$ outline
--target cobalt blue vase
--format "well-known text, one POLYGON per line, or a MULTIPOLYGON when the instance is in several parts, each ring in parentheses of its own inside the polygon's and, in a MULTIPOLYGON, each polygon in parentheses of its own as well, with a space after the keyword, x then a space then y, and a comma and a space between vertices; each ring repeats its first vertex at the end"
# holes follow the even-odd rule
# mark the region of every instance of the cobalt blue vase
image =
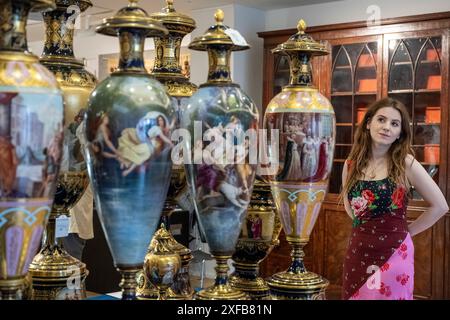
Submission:
POLYGON ((169 185, 172 165, 171 156, 172 143, 170 138, 175 119, 175 112, 163 85, 148 74, 144 67, 143 52, 145 38, 167 34, 167 29, 155 20, 151 19, 145 11, 137 6, 136 1, 130 1, 129 5, 118 12, 114 17, 106 19, 96 30, 101 34, 119 37, 121 50, 118 69, 96 87, 90 98, 86 119, 87 156, 88 172, 92 182, 99 217, 116 267, 122 274, 122 299, 135 299, 136 274, 142 267, 149 243, 157 227, 169 185))

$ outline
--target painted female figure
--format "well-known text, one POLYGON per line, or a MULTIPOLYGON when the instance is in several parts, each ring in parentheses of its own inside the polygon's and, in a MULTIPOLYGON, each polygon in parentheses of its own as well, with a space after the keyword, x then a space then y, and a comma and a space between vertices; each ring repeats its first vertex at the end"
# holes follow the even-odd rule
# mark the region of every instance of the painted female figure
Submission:
POLYGON ((317 170, 313 177, 311 177, 310 181, 312 182, 316 182, 326 178, 327 168, 328 163, 329 165, 328 159, 329 155, 328 152, 328 145, 327 147, 328 142, 326 138, 324 137, 321 141, 320 143, 318 157, 318 165, 317 170))
POLYGON ((292 134, 287 137, 287 144, 285 160, 283 170, 278 176, 279 180, 284 180, 289 179, 287 180, 297 181, 301 180, 302 176, 301 161, 300 155, 298 151, 298 145, 295 140, 296 134, 292 134))
POLYGON ((153 115, 147 115, 141 120, 142 124, 138 124, 137 128, 127 128, 123 130, 119 139, 118 156, 117 158, 123 170, 122 175, 126 176, 132 172, 138 165, 142 165, 147 160, 160 154, 166 144, 172 146, 173 144, 168 136, 171 129, 166 128, 166 121, 162 115, 158 115, 155 119, 153 115))
POLYGON ((414 247, 411 237, 429 228, 441 218, 449 209, 445 198, 439 188, 419 162, 414 158, 411 146, 411 133, 409 116, 404 105, 398 101, 391 98, 385 98, 374 103, 369 108, 355 135, 355 143, 345 164, 342 175, 343 187, 342 195, 346 211, 353 220, 353 227, 344 262, 342 298, 347 299, 404 299, 408 300, 413 299, 414 263, 414 247), (414 186, 417 191, 430 206, 420 217, 408 225, 406 215, 410 186, 414 186))
POLYGON ((11 195, 13 191, 16 178, 17 168, 19 162, 17 156, 15 147, 11 141, 11 137, 0 136, 0 197, 12 196, 11 195))
POLYGON ((312 137, 308 134, 304 142, 302 153, 303 158, 302 159, 302 167, 303 179, 306 179, 314 175, 316 171, 317 167, 317 160, 316 151, 314 145, 314 141, 312 137))

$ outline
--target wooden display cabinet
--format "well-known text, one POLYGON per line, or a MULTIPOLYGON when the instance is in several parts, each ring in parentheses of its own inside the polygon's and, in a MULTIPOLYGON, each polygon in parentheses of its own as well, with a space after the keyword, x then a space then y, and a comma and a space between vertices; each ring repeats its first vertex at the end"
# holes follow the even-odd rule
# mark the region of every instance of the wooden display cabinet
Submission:
MULTIPOLYGON (((306 32, 316 40, 325 42, 330 50, 330 55, 314 58, 312 63, 314 83, 332 103, 336 112, 336 126, 337 134, 333 168, 330 180, 329 191, 312 234, 310 242, 305 249, 305 262, 308 269, 322 275, 331 282, 327 293, 329 299, 339 299, 344 256, 351 228, 351 221, 338 197, 341 189, 341 175, 343 164, 351 149, 355 129, 361 120, 368 105, 378 99, 388 96, 398 99, 405 104, 410 114, 415 156, 438 184, 448 200, 450 195, 449 181, 450 177, 447 166, 449 137, 449 58, 450 12, 439 13, 382 20, 380 25, 367 27, 365 22, 338 24, 308 28, 306 32)), ((415 299, 450 299, 450 215, 448 214, 432 228, 414 237, 415 251, 415 299)), ((272 98, 289 80, 289 68, 285 57, 273 55, 270 50, 296 33, 296 29, 258 33, 264 42, 263 111, 272 98)), ((262 275, 269 276, 288 267, 290 260, 290 248, 282 232, 280 244, 261 265, 262 275)), ((414 192, 408 207, 408 220, 413 221, 427 208, 427 204, 414 192)))

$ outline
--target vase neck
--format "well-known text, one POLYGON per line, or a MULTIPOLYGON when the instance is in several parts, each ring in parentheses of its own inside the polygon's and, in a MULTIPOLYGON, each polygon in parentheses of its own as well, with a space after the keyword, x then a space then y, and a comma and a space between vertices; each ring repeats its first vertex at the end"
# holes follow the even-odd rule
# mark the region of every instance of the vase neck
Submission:
POLYGON ((26 32, 26 25, 31 6, 29 2, 15 1, 2 2, 2 10, 0 10, 0 22, 2 30, 0 32, 0 50, 9 51, 17 51, 24 52, 28 51, 26 32))
POLYGON ((226 285, 228 282, 228 270, 229 272, 228 259, 232 257, 230 256, 221 256, 217 255, 217 256, 213 254, 213 255, 216 260, 216 268, 215 266, 216 275, 215 284, 218 285, 226 285))
POLYGON ((156 37, 154 38, 156 57, 155 55, 154 65, 152 73, 167 73, 178 74, 182 77, 182 69, 180 63, 180 51, 182 39, 182 36, 177 36, 171 35, 168 37, 156 37))
POLYGON ((47 58, 56 56, 74 59, 73 43, 74 31, 73 23, 69 23, 69 17, 73 15, 72 12, 67 13, 67 10, 58 9, 53 11, 42 13, 46 29, 46 36, 43 54, 43 58, 47 58))
POLYGON ((290 243, 292 247, 291 256, 292 261, 290 266, 287 272, 291 272, 295 274, 302 274, 306 272, 306 270, 303 259, 305 255, 303 249, 303 248, 305 244, 301 244, 296 242, 294 243, 290 243))
POLYGON ((139 30, 121 30, 119 34, 120 48, 120 58, 119 63, 118 72, 130 72, 147 73, 144 62, 144 52, 145 36, 143 31, 139 30))
POLYGON ((313 86, 311 64, 310 66, 311 55, 307 53, 303 52, 288 52, 290 68, 290 86, 302 86, 311 87, 313 86))
POLYGON ((230 69, 230 64, 231 50, 226 46, 212 46, 208 48, 209 67, 207 83, 218 83, 223 84, 228 83, 232 83, 230 69))

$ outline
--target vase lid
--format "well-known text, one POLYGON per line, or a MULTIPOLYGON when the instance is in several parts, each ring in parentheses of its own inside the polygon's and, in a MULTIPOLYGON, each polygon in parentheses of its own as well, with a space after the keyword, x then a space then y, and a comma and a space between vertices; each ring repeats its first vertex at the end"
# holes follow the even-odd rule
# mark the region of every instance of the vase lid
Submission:
POLYGON ((172 0, 166 0, 166 7, 163 8, 161 12, 156 12, 151 14, 150 17, 160 22, 171 31, 174 31, 180 33, 187 34, 193 31, 196 27, 196 23, 194 19, 184 14, 178 13, 175 9, 173 3, 175 2, 172 0))
POLYGON ((171 238, 172 238, 169 232, 164 225, 165 224, 161 224, 160 228, 156 231, 151 241, 149 253, 152 254, 175 254, 175 253, 171 245, 171 238))
POLYGON ((216 10, 214 17, 217 23, 208 29, 204 35, 195 38, 189 45, 189 49, 201 51, 206 51, 209 46, 220 45, 225 45, 230 46, 230 51, 236 51, 249 49, 250 47, 243 37, 239 33, 238 31, 231 28, 223 24, 224 16, 224 12, 220 9, 216 10))
POLYGON ((278 53, 285 54, 288 52, 295 52, 293 51, 306 52, 311 53, 311 55, 318 56, 325 55, 329 54, 329 52, 324 44, 316 41, 309 35, 305 33, 307 25, 302 18, 298 23, 297 28, 298 32, 290 37, 285 43, 279 44, 276 48, 272 50, 272 53, 278 53))
POLYGON ((57 9, 56 8, 55 0, 30 0, 29 2, 31 6, 31 11, 33 12, 35 12, 44 11, 57 9))
POLYGON ((86 11, 89 8, 93 6, 92 2, 89 0, 56 0, 54 1, 55 3, 57 8, 65 8, 71 6, 77 6, 80 10, 82 12, 86 11))
POLYGON ((168 34, 168 30, 159 22, 151 18, 145 10, 137 6, 138 0, 129 0, 128 6, 121 9, 112 17, 104 19, 102 23, 96 28, 96 32, 104 35, 113 36, 118 36, 119 30, 125 28, 139 30, 146 30, 146 37, 150 37, 166 35, 168 34))

